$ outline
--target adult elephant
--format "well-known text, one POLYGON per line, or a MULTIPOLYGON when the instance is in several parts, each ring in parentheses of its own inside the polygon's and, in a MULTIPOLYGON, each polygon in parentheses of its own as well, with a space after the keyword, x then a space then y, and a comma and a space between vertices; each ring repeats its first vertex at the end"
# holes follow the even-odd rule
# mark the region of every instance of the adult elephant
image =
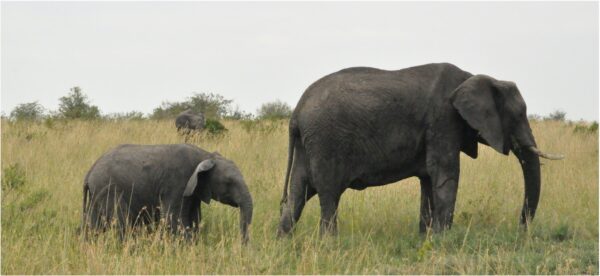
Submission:
POLYGON ((191 109, 187 109, 179 114, 176 118, 175 123, 178 131, 184 131, 188 133, 195 130, 202 130, 205 125, 205 119, 202 113, 195 114, 191 109))
POLYGON ((187 144, 176 144, 172 145, 122 145, 108 152, 96 161, 86 176, 84 182, 83 209, 83 226, 99 230, 106 229, 115 218, 121 239, 127 227, 159 221, 162 217, 172 232, 177 233, 181 231, 188 237, 197 230, 201 219, 200 202, 210 203, 212 199, 231 206, 240 208, 240 226, 243 242, 248 241, 248 227, 252 219, 253 205, 251 196, 241 173, 233 162, 224 158, 217 153, 209 153, 195 146, 187 144))
POLYGON ((477 157, 478 143, 482 143, 505 155, 512 151, 518 158, 523 170, 525 185, 525 198, 520 221, 525 225, 534 217, 540 194, 540 165, 538 156, 554 159, 562 157, 543 153, 538 149, 527 119, 526 105, 514 82, 501 81, 485 75, 473 75, 451 64, 442 63, 423 65, 395 71, 389 71, 366 67, 348 68, 324 77, 314 83, 305 91, 291 117, 289 128, 289 155, 282 204, 282 212, 278 232, 280 236, 287 234, 299 219, 306 201, 318 193, 321 210, 320 231, 337 232, 336 216, 340 197, 346 188, 361 190, 371 186, 385 185, 413 176, 420 178, 421 190, 420 232, 424 232, 431 226, 435 232, 451 227, 459 179, 459 155, 461 151, 473 158, 477 157), (288 200, 288 181, 290 186, 290 194, 288 200))

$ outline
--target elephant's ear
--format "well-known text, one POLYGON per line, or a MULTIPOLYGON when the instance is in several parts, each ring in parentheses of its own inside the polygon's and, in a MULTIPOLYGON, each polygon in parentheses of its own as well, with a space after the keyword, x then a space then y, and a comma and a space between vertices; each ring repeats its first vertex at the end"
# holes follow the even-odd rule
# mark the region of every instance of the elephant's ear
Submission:
MULTIPOLYGON (((191 176, 188 181, 183 195, 186 197, 192 196, 198 184, 198 179, 200 174, 204 172, 208 171, 214 167, 215 163, 214 159, 208 159, 199 163, 191 176)), ((206 183, 199 192, 201 200, 208 204, 209 204, 211 199, 212 195, 210 188, 210 184, 206 183)))
POLYGON ((490 77, 483 75, 475 75, 463 82, 453 93, 451 101, 453 105, 458 111, 462 118, 474 129, 479 132, 479 134, 492 148, 501 153, 507 155, 509 151, 509 144, 504 134, 502 121, 496 103, 497 91, 493 84, 494 80, 490 77))

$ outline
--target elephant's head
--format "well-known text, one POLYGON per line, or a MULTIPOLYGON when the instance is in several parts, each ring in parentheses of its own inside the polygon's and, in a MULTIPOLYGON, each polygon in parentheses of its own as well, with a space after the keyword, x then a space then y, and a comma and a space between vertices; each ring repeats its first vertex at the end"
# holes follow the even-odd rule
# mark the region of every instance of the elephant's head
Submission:
POLYGON ((191 109, 188 109, 179 114, 181 115, 179 116, 184 116, 184 117, 189 128, 194 129, 198 129, 198 130, 203 128, 205 123, 205 119, 202 113, 198 113, 198 114, 194 113, 191 109))
POLYGON ((235 164, 231 161, 224 158, 217 153, 213 153, 210 158, 203 161, 198 164, 193 174, 190 178, 184 192, 184 196, 196 196, 206 203, 209 204, 212 199, 231 206, 240 208, 240 227, 243 243, 248 242, 248 228, 252 220, 253 204, 251 195, 241 173, 235 164))
POLYGON ((521 164, 524 176, 525 186, 525 198, 521 216, 521 223, 525 225, 533 218, 538 204, 541 186, 540 179, 540 166, 539 157, 550 159, 562 159, 562 156, 544 153, 538 149, 527 118, 526 105, 516 85, 512 82, 500 81, 484 75, 475 75, 466 80, 454 91, 451 99, 453 105, 470 127, 467 132, 475 133, 470 136, 472 141, 463 142, 463 150, 472 157, 477 157, 477 149, 476 144, 478 140, 506 156, 510 150, 516 155, 521 164))

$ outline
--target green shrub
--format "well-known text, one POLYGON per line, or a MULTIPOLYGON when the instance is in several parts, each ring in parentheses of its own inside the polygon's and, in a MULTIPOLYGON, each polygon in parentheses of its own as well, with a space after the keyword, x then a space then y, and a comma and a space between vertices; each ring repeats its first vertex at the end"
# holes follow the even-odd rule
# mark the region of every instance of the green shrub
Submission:
POLYGON ((25 172, 18 163, 10 165, 3 169, 2 178, 2 190, 7 190, 20 189, 25 183, 25 172))
POLYGON ((222 134, 227 131, 223 124, 222 124, 217 120, 208 118, 207 120, 206 118, 205 126, 204 128, 209 134, 216 135, 222 134))
POLYGON ((48 191, 44 189, 40 189, 35 191, 27 196, 19 205, 19 210, 22 212, 27 211, 33 208, 50 196, 48 191))
POLYGON ((572 234, 567 223, 561 223, 559 226, 554 229, 553 230, 551 234, 551 238, 557 241, 563 241, 571 238, 572 234))

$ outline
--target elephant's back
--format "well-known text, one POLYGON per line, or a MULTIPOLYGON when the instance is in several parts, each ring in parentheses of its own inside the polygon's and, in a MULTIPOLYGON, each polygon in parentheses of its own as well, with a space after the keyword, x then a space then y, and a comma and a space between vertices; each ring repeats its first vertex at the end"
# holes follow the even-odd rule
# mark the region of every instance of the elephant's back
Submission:
POLYGON ((178 174, 190 174, 193 169, 200 161, 204 155, 208 155, 208 153, 194 146, 186 144, 162 145, 139 145, 125 144, 116 147, 99 158, 90 170, 86 178, 86 183, 92 193, 110 184, 120 188, 128 189, 137 185, 147 186, 150 185, 159 185, 161 181, 174 177, 178 174))
POLYGON ((292 117, 293 121, 299 125, 317 122, 327 122, 323 118, 330 120, 336 119, 349 122, 356 118, 362 121, 352 122, 353 126, 366 126, 369 120, 363 120, 357 115, 368 111, 370 118, 377 120, 391 120, 402 121, 417 120, 432 107, 430 101, 445 98, 447 93, 451 92, 461 81, 447 81, 446 78, 453 78, 457 75, 464 79, 465 72, 450 63, 433 63, 392 71, 368 67, 354 67, 344 69, 321 78, 309 86, 302 96, 295 109, 292 117))

